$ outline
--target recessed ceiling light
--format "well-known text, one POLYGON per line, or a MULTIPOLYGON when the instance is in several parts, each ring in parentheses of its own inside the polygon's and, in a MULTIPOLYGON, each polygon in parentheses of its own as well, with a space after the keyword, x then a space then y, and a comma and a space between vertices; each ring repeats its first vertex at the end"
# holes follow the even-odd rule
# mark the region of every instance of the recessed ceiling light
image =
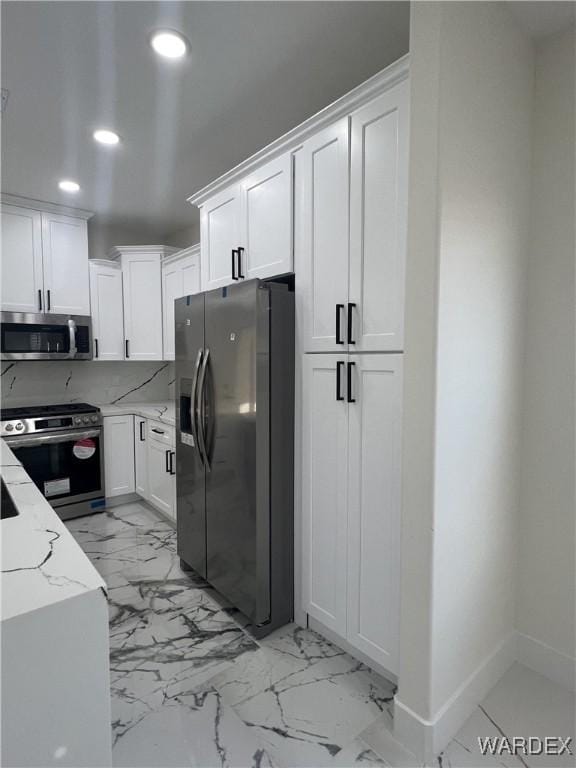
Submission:
POLYGON ((102 144, 109 145, 115 145, 119 143, 120 139, 119 135, 114 132, 110 130, 104 129, 99 129, 94 131, 93 137, 96 141, 102 144))
POLYGON ((59 182, 58 186, 60 190, 70 193, 75 193, 80 190, 80 186, 77 182, 70 180, 63 180, 59 182))
POLYGON ((174 59, 183 57, 187 50, 187 45, 183 36, 176 32, 169 30, 159 30, 151 36, 151 45, 155 52, 164 57, 174 59))

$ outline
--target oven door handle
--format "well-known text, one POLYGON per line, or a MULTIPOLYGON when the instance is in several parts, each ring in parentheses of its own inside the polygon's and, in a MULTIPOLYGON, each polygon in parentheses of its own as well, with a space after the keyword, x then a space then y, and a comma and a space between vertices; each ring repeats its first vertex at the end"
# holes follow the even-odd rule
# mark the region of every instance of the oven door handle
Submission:
POLYGON ((76 325, 75 321, 71 318, 68 319, 69 335, 69 346, 70 344, 69 357, 71 358, 75 358, 77 353, 76 340, 76 325))
POLYGON ((49 444, 55 444, 74 441, 82 439, 101 436, 101 430, 96 429, 94 430, 68 432, 50 435, 27 435, 8 437, 4 437, 4 441, 10 446, 16 447, 14 448, 38 445, 49 444))

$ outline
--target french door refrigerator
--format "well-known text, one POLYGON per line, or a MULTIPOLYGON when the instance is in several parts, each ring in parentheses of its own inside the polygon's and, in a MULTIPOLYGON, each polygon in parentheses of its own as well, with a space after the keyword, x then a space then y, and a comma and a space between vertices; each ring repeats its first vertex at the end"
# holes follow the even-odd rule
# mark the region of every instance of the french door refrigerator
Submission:
POLYGON ((253 633, 260 637, 293 619, 294 323, 294 294, 283 284, 253 280, 175 300, 177 548, 182 564, 199 573, 250 620, 253 633))

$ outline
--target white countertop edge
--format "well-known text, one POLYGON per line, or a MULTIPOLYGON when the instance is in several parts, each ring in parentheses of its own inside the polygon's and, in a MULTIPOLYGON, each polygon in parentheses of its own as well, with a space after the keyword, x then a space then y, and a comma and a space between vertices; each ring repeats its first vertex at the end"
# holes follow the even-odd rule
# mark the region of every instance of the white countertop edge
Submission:
POLYGON ((106 594, 106 584, 65 525, 33 482, 4 440, 0 440, 0 473, 19 512, 18 516, 1 521, 1 620, 8 620, 71 598, 100 589, 106 594))

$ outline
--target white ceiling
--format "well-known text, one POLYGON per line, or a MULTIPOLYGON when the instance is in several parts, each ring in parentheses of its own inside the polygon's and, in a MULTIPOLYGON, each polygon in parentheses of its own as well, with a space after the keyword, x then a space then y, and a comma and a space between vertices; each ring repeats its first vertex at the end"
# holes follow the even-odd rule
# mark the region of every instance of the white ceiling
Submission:
POLYGON ((164 241, 169 234, 195 224, 197 214, 185 200, 187 196, 408 51, 409 9, 404 2, 2 2, 2 85, 10 90, 7 109, 2 119, 3 191, 44 200, 63 202, 95 211, 98 247, 137 239, 142 242, 164 241), (166 26, 179 29, 190 41, 190 57, 180 64, 156 58, 146 41, 152 29, 166 26), (117 150, 96 145, 90 136, 93 129, 100 126, 114 128, 124 138, 117 150), (72 196, 57 191, 57 180, 68 176, 82 185, 82 193, 72 196))

